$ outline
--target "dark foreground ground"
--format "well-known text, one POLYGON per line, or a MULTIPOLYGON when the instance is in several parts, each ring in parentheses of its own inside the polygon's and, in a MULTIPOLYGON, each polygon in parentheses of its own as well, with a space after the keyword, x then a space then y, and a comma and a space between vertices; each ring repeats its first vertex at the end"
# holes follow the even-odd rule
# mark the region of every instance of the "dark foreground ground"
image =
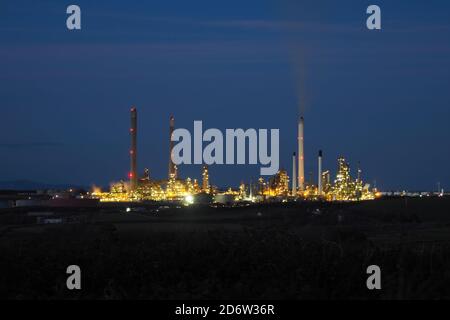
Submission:
POLYGON ((236 208, 164 208, 125 213, 123 209, 106 209, 86 212, 46 210, 65 217, 72 223, 56 225, 37 225, 32 210, 0 211, 0 299, 245 299, 450 299, 450 198, 425 198, 407 199, 397 198, 354 204, 330 204, 304 203, 236 208), (82 291, 69 291, 66 287, 66 267, 74 264, 80 266, 82 271, 82 291), (380 266, 382 274, 382 290, 369 291, 366 286, 366 267, 373 264, 380 266))

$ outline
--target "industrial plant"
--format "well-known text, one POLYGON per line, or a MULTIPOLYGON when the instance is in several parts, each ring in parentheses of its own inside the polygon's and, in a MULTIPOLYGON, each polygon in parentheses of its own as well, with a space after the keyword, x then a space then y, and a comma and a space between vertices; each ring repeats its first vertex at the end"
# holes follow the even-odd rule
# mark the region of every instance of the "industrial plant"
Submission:
POLYGON ((317 182, 305 181, 304 120, 302 115, 298 122, 298 155, 294 152, 292 158, 292 177, 290 178, 286 170, 280 169, 278 173, 266 180, 261 176, 256 183, 247 183, 241 182, 237 189, 230 188, 222 190, 216 186, 210 184, 209 168, 205 165, 202 169, 200 182, 196 179, 188 178, 182 179, 177 166, 173 161, 171 156, 174 145, 171 138, 175 128, 175 119, 172 114, 169 119, 169 151, 167 179, 157 180, 150 177, 149 169, 144 169, 143 174, 139 176, 137 166, 138 113, 136 107, 130 109, 131 117, 130 136, 131 140, 130 157, 130 169, 128 180, 112 183, 109 191, 105 192, 95 187, 90 197, 106 202, 180 201, 188 205, 195 202, 208 203, 214 202, 218 203, 229 204, 236 202, 271 202, 278 201, 282 202, 307 200, 316 201, 350 201, 373 200, 379 194, 375 188, 371 189, 369 184, 365 184, 361 177, 361 169, 358 167, 356 178, 352 178, 348 162, 342 156, 338 160, 336 177, 332 182, 330 171, 322 169, 323 152, 319 150, 317 159, 318 163, 317 182))

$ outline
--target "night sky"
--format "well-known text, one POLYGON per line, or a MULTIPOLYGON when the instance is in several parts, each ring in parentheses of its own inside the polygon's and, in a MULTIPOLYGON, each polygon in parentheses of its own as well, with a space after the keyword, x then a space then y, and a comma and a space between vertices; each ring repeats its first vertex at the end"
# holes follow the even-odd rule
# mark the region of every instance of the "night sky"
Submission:
MULTIPOLYGON (((280 164, 291 172, 291 153, 296 150, 296 122, 301 108, 305 118, 306 180, 312 170, 316 178, 316 155, 319 148, 324 150, 324 167, 335 172, 337 156, 345 155, 355 172, 357 162, 361 163, 364 179, 371 183, 375 180, 381 189, 435 190, 439 181, 444 188, 450 188, 450 1, 289 1, 285 0, 169 1, 46 1, 0 0, 0 181, 24 179, 54 184, 103 185, 126 177, 129 167, 129 109, 134 104, 139 110, 139 172, 149 166, 152 178, 163 178, 167 176, 169 114, 174 113, 177 127, 192 129, 194 120, 203 120, 204 128, 280 128, 280 164), (66 7, 71 4, 80 5, 82 12, 82 31, 69 31, 66 27, 66 7), (369 31, 366 27, 366 7, 371 4, 380 5, 382 12, 382 31, 369 31)), ((215 166, 210 169, 212 184, 237 186, 241 180, 257 179, 260 170, 257 166, 215 166)), ((181 176, 201 177, 199 166, 180 166, 181 176)))

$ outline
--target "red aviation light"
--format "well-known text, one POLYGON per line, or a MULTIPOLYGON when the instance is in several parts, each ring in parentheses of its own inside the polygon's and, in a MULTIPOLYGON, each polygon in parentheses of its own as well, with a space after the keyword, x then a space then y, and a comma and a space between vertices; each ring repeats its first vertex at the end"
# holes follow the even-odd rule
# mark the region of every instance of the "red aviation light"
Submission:
POLYGON ((134 150, 130 150, 130 154, 133 155, 134 154, 134 150))
POLYGON ((133 173, 131 172, 130 171, 129 176, 130 179, 133 178, 133 173))

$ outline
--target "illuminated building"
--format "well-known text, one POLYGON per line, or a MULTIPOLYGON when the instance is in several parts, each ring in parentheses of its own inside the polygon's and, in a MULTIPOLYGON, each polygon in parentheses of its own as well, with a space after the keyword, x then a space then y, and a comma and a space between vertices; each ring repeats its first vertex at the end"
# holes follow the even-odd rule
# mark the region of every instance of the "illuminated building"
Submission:
POLYGON ((95 188, 92 193, 92 197, 100 199, 100 201, 102 201, 109 202, 107 201, 115 202, 119 202, 126 201, 129 197, 129 192, 128 192, 126 184, 122 181, 121 181, 117 183, 112 183, 110 187, 110 192, 102 192, 99 188, 95 188))
POLYGON ((169 200, 180 200, 184 199, 184 198, 189 195, 193 195, 191 193, 194 189, 190 179, 188 177, 188 179, 184 181, 180 179, 176 179, 172 176, 167 182, 166 191, 166 199, 169 200))
POLYGON ((135 191, 135 196, 134 200, 139 201, 158 201, 165 200, 165 193, 163 189, 159 183, 154 181, 148 181, 148 183, 142 184, 139 185, 136 192, 135 191))
POLYGON ((246 192, 246 187, 244 183, 242 181, 239 187, 239 199, 243 200, 244 199, 247 197, 246 192))
POLYGON ((259 188, 259 194, 265 196, 266 198, 275 197, 285 197, 290 195, 289 182, 289 176, 285 170, 279 170, 276 175, 270 178, 268 183, 265 182, 263 178, 260 178, 258 182, 259 188))
POLYGON ((193 185, 195 193, 199 193, 201 190, 199 186, 198 181, 197 179, 194 179, 193 185))
POLYGON ((202 178, 202 191, 206 193, 210 193, 210 189, 209 178, 208 166, 206 164, 204 167, 203 165, 202 178))
POLYGON ((120 183, 114 183, 112 184, 110 190, 111 188, 111 193, 116 194, 122 194, 127 192, 125 184, 123 181, 118 182, 120 183))
POLYGON ((363 183, 361 179, 361 171, 358 167, 358 177, 356 180, 352 180, 350 173, 350 168, 348 164, 341 156, 338 160, 338 170, 334 184, 332 188, 332 199, 339 201, 352 201, 367 200, 374 199, 374 193, 369 190, 369 184, 363 187, 363 183))
MULTIPOLYGON (((134 106, 131 110, 131 126, 130 130, 131 140, 130 156, 131 160, 131 167, 129 175, 129 184, 122 182, 111 184, 109 192, 103 192, 99 189, 93 190, 92 197, 104 202, 150 201, 173 200, 180 200, 191 199, 193 195, 201 191, 199 187, 196 178, 193 183, 190 177, 185 180, 178 179, 178 173, 177 166, 173 163, 170 155, 169 161, 168 180, 152 180, 148 169, 145 169, 143 176, 138 179, 137 172, 137 110, 134 106)), ((171 115, 170 120, 169 135, 171 136, 174 130, 174 117, 171 115)), ((209 190, 213 190, 209 185, 209 177, 207 174, 203 181, 205 184, 205 179, 209 190)), ((169 145, 169 154, 173 148, 173 143, 170 138, 169 145)))
POLYGON ((349 166, 344 158, 340 157, 338 160, 338 169, 335 181, 334 180, 333 195, 333 199, 336 200, 343 201, 341 200, 348 201, 354 197, 354 183, 351 179, 349 166))
MULTIPOLYGON (((339 158, 336 179, 331 184, 330 171, 322 171, 322 151, 319 151, 318 161, 317 186, 313 183, 312 174, 309 183, 305 184, 304 165, 304 120, 301 116, 298 126, 298 160, 294 152, 292 159, 292 189, 288 188, 290 180, 286 170, 280 170, 267 180, 260 176, 257 184, 246 185, 243 181, 236 192, 230 188, 226 192, 218 193, 217 187, 211 186, 208 166, 203 166, 201 174, 202 180, 200 187, 198 180, 189 178, 181 179, 177 166, 173 163, 170 155, 173 148, 173 141, 169 140, 169 152, 168 175, 167 179, 157 180, 151 178, 149 169, 145 169, 142 176, 138 178, 137 171, 137 111, 134 106, 131 110, 131 126, 130 131, 131 139, 130 158, 131 162, 129 180, 111 184, 109 192, 103 192, 97 188, 93 191, 91 196, 101 201, 112 202, 166 201, 181 201, 186 204, 190 204, 203 196, 211 198, 218 194, 225 203, 232 197, 235 201, 241 200, 246 201, 275 201, 279 200, 286 201, 290 198, 307 200, 350 201, 369 200, 375 198, 376 190, 370 190, 370 185, 362 183, 361 171, 358 166, 357 177, 354 181, 350 174, 350 167, 344 158, 339 158)), ((171 137, 175 127, 174 117, 170 115, 169 136, 171 137)))
POLYGON ((280 196, 287 196, 289 193, 289 177, 286 171, 284 170, 279 170, 277 174, 272 178, 270 183, 270 187, 274 192, 275 195, 280 196))

